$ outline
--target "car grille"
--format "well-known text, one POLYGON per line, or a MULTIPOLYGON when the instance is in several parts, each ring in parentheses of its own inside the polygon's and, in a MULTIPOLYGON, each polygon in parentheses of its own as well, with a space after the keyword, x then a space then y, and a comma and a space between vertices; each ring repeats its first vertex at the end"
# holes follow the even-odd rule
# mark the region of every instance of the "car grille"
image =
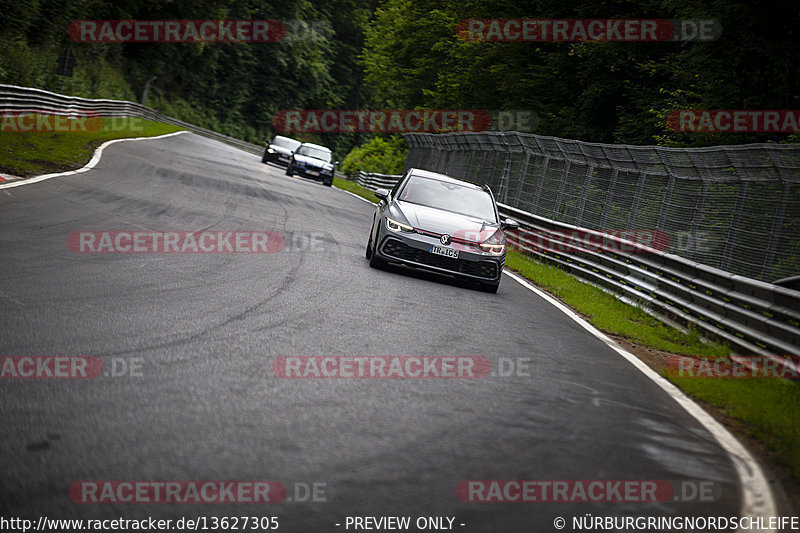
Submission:
POLYGON ((491 279, 495 279, 497 275, 497 263, 492 261, 466 261, 434 254, 409 246, 403 242, 395 239, 388 239, 381 250, 385 256, 428 266, 447 270, 456 273, 491 279))

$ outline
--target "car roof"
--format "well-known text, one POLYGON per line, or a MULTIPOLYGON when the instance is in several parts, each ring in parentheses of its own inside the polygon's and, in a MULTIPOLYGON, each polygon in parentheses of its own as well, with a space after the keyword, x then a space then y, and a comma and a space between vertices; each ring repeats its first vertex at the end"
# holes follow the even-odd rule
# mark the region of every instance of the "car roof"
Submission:
POLYGON ((302 143, 302 146, 308 146, 326 151, 330 152, 331 150, 327 147, 312 143, 302 143))
POLYGON ((287 137, 283 136, 275 136, 273 140, 273 142, 280 139, 280 140, 284 140, 294 142, 292 143, 302 144, 301 141, 287 137))
POLYGON ((439 173, 420 169, 412 168, 410 171, 411 175, 432 179, 440 180, 441 181, 460 185, 478 190, 487 190, 487 186, 481 186, 473 183, 458 179, 439 173))

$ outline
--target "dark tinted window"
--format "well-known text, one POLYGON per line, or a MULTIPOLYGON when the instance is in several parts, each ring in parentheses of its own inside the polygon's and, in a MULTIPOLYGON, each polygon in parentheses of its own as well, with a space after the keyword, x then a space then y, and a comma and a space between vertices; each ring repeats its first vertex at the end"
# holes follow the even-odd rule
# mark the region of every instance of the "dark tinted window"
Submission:
POLYGON ((330 162, 332 155, 330 151, 325 150, 312 146, 304 145, 299 148, 296 152, 298 154, 304 155, 318 159, 320 159, 326 162, 330 162))
POLYGON ((397 199, 408 202, 432 207, 491 221, 497 221, 493 203, 488 193, 482 190, 434 179, 412 175, 405 184, 397 199))

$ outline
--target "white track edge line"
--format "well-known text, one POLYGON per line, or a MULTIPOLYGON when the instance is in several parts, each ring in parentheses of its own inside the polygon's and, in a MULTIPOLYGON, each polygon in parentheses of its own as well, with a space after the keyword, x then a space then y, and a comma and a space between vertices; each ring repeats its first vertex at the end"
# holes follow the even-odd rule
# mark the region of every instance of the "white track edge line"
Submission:
POLYGON ((374 206, 378 205, 377 204, 365 198, 350 191, 334 186, 333 188, 334 188, 352 196, 357 198, 374 206))
POLYGON ((153 137, 143 137, 116 139, 107 141, 100 145, 95 151, 92 158, 85 166, 79 169, 58 173, 47 174, 21 180, 0 184, 0 189, 11 188, 43 181, 53 178, 63 176, 72 175, 88 171, 93 168, 99 163, 103 150, 109 145, 120 142, 159 139, 190 132, 184 130, 180 131, 153 137))
MULTIPOLYGON (((758 463, 752 455, 730 432, 676 386, 655 372, 637 357, 625 349, 585 320, 572 310, 550 295, 532 285, 516 274, 504 268, 504 273, 557 308, 623 357, 663 390, 701 424, 717 441, 729 456, 740 481, 742 502, 739 516, 759 517, 777 516, 777 507, 767 479, 758 463)), ((374 205, 368 200, 349 191, 339 189, 344 192, 374 205)))
POLYGON ((623 357, 659 386, 711 433, 721 446, 728 454, 740 480, 742 501, 740 511, 740 516, 769 518, 777 515, 777 507, 767 479, 758 463, 752 455, 730 432, 676 386, 654 371, 637 357, 625 349, 585 320, 572 310, 544 291, 532 285, 516 274, 504 268, 504 273, 557 308, 623 357))

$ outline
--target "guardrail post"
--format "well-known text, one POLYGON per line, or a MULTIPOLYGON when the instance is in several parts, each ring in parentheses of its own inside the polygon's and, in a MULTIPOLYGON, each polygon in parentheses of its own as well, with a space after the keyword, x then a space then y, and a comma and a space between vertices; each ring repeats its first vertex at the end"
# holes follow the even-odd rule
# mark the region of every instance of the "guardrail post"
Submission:
POLYGON ((571 167, 571 162, 567 159, 565 159, 565 168, 562 177, 560 181, 553 212, 555 217, 559 217, 562 208, 563 198, 564 191, 571 167))
POLYGON ((611 207, 619 171, 616 167, 613 170, 602 211, 600 223, 600 228, 607 228, 608 215, 611 207))
POLYGON ((735 232, 739 227, 740 221, 740 217, 748 191, 748 182, 742 181, 739 186, 736 203, 726 237, 719 269, 728 270, 733 252, 733 244, 732 240, 735 232))
POLYGON ((521 200, 521 194, 527 179, 527 170, 531 154, 527 147, 522 146, 525 151, 525 157, 523 165, 520 173, 520 177, 516 191, 514 202, 514 207, 519 207, 521 200))
POLYGON ((586 201, 588 195, 595 169, 595 167, 587 164, 587 170, 584 182, 583 192, 582 192, 579 203, 576 221, 575 220, 575 225, 580 226, 582 222, 586 201))
MULTIPOLYGON (((657 226, 655 229, 663 231, 666 223, 667 214, 670 206, 670 201, 673 192, 675 181, 675 177, 670 174, 668 178, 667 187, 661 205, 657 226)), ((697 209, 693 212, 696 213, 697 209)))
POLYGON ((786 210, 786 205, 791 192, 791 183, 787 181, 783 183, 782 192, 775 217, 774 218, 764 264, 762 270, 762 279, 768 280, 776 278, 771 273, 775 260, 775 256, 778 242, 783 235, 782 228, 786 210))
POLYGON ((634 195, 628 220, 626 230, 634 229, 634 225, 642 195, 643 190, 646 178, 645 174, 639 172, 636 190, 634 195))
POLYGON ((546 177, 550 159, 547 155, 543 155, 542 170, 537 185, 534 199, 532 213, 535 210, 539 210, 540 201, 545 179, 546 177))

